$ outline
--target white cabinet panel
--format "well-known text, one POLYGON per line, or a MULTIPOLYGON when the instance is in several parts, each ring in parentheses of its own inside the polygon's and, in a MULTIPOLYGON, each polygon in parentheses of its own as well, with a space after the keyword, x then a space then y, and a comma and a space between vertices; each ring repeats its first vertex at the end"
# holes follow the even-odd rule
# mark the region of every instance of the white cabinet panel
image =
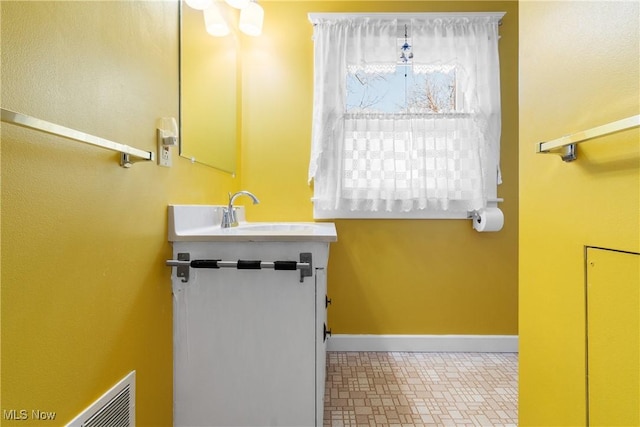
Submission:
MULTIPOLYGON (((326 319, 325 301, 326 287, 325 271, 329 244, 316 243, 304 246, 304 252, 313 252, 313 277, 306 277, 301 283, 299 271, 215 269, 190 269, 190 277, 187 283, 174 276, 174 425, 179 426, 309 426, 322 424, 325 359, 326 349, 321 329, 326 319)), ((185 243, 174 243, 174 254, 188 252, 191 259, 205 259, 281 261, 299 260, 299 244, 273 243, 250 243, 229 245, 224 243, 185 243)))
POLYGON ((316 426, 323 426, 323 419, 324 397, 326 373, 326 351, 327 345, 325 333, 325 328, 327 328, 327 318, 326 295, 327 291, 326 270, 323 268, 315 270, 316 294, 316 341, 316 394, 316 426))

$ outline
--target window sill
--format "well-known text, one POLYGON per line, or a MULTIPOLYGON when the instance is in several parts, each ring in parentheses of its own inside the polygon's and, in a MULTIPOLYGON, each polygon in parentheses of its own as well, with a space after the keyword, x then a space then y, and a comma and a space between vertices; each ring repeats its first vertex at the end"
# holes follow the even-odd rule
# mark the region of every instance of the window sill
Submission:
MULTIPOLYGON (((318 220, 335 219, 432 219, 462 219, 467 220, 471 218, 471 214, 466 212, 424 211, 398 212, 378 211, 374 212, 362 211, 353 211, 345 209, 333 210, 324 210, 316 209, 314 205, 313 215, 314 219, 318 220)), ((505 200, 501 198, 497 198, 487 201, 487 207, 496 207, 505 200)))
POLYGON ((343 210, 318 210, 314 208, 314 219, 318 220, 323 219, 469 219, 469 215, 465 212, 386 212, 388 211, 367 212, 343 210))

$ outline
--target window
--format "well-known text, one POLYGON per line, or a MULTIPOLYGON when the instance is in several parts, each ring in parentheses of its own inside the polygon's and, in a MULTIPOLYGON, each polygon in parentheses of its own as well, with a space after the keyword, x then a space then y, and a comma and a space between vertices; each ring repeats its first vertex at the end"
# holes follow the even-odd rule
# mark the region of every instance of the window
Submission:
POLYGON ((394 73, 389 74, 379 73, 365 73, 361 71, 347 73, 346 88, 347 92, 346 103, 346 112, 389 113, 446 113, 456 111, 456 105, 460 103, 456 96, 456 76, 454 67, 444 67, 436 68, 427 73, 418 74, 414 73, 410 65, 399 64, 394 73))
POLYGON ((370 217, 421 218, 466 218, 467 212, 488 206, 487 201, 496 197, 496 186, 499 182, 500 99, 497 24, 502 14, 413 14, 409 17, 402 14, 359 16, 322 14, 313 16, 315 47, 314 106, 311 159, 308 178, 314 181, 314 217, 319 218, 366 218, 370 217))
POLYGON ((390 72, 368 72, 354 67, 347 70, 346 79, 346 112, 393 113, 442 113, 456 111, 456 107, 462 101, 457 97, 456 84, 456 70, 455 65, 433 65, 426 72, 414 73, 413 66, 412 38, 410 37, 408 25, 404 24, 404 36, 398 38, 396 44, 396 62, 395 69, 390 72))

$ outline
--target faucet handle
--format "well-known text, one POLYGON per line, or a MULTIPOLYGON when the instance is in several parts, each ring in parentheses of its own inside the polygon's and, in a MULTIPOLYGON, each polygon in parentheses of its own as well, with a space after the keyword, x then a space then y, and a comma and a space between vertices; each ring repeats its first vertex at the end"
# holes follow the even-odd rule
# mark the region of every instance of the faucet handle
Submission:
POLYGON ((230 225, 230 218, 229 211, 227 207, 224 207, 222 210, 222 214, 221 227, 224 228, 228 228, 230 225))

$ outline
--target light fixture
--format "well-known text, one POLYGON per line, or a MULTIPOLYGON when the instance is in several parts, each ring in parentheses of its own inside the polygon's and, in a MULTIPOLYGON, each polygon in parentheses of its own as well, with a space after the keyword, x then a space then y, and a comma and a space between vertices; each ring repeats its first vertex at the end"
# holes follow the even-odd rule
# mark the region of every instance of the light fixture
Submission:
POLYGON ((204 10, 208 8, 213 4, 213 0, 186 0, 186 4, 192 8, 198 10, 204 10))
POLYGON ((237 9, 242 9, 246 7, 252 1, 250 0, 225 0, 227 4, 237 9))
MULTIPOLYGON (((184 0, 189 7, 203 11, 206 31, 211 35, 217 37, 222 37, 227 35, 231 32, 225 16, 229 17, 229 13, 225 13, 221 10, 222 0, 184 0)), ((264 9, 254 0, 224 0, 229 6, 240 9, 240 14, 238 28, 244 33, 251 36, 258 36, 261 34, 264 20, 264 9)))
POLYGON ((230 31, 229 27, 218 7, 216 4, 211 4, 209 8, 203 10, 206 32, 213 36, 220 37, 228 35, 230 31))
POLYGON ((262 30, 264 15, 264 10, 257 2, 251 1, 247 6, 241 9, 239 21, 239 29, 246 34, 252 36, 257 36, 261 34, 262 30))

